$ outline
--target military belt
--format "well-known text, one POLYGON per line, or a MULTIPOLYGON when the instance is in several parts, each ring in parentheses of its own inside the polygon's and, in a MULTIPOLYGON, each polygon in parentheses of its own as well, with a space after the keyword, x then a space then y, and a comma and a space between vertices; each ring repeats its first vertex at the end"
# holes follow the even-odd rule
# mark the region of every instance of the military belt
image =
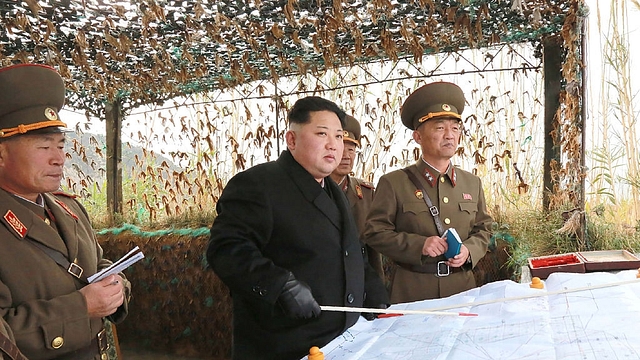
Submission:
POLYGON ((396 262, 396 264, 402 268, 412 272, 433 274, 439 277, 444 277, 450 274, 458 272, 465 271, 464 267, 450 267, 443 261, 435 263, 429 263, 421 265, 414 265, 396 262))

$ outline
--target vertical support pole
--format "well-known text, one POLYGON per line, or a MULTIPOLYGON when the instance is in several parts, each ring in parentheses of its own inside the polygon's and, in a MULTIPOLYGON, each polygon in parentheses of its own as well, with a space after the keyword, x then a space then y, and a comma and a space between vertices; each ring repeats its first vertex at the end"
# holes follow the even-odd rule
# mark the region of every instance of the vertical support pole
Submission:
POLYGON ((559 122, 556 116, 560 107, 561 76, 562 56, 562 48, 558 37, 546 38, 543 43, 543 60, 545 104, 544 131, 545 135, 544 140, 544 158, 543 181, 543 209, 549 210, 551 194, 557 190, 557 184, 551 175, 551 163, 561 164, 561 157, 560 140, 561 136, 559 122))
POLYGON ((279 99, 278 90, 278 82, 277 78, 275 84, 274 82, 275 93, 273 97, 273 98, 275 102, 275 120, 276 140, 276 144, 277 150, 276 157, 280 156, 281 151, 280 148, 280 140, 279 135, 280 131, 279 130, 280 114, 279 103, 280 103, 279 99))
POLYGON ((583 243, 585 244, 586 250, 590 250, 591 246, 586 231, 587 226, 585 213, 586 181, 586 161, 585 157, 586 137, 586 128, 588 99, 587 84, 588 69, 587 65, 588 61, 587 56, 588 47, 587 38, 587 27, 588 17, 586 16, 581 19, 580 37, 581 61, 582 65, 581 70, 581 120, 581 125, 582 135, 581 133, 580 169, 581 173, 580 178, 580 192, 579 207, 581 211, 580 225, 580 229, 577 235, 578 239, 584 239, 583 243))
POLYGON ((109 213, 109 223, 114 224, 117 220, 117 214, 122 214, 122 205, 123 201, 122 188, 122 146, 121 139, 122 115, 121 102, 118 100, 106 104, 105 108, 106 118, 106 150, 107 156, 106 160, 107 192, 107 205, 109 213))

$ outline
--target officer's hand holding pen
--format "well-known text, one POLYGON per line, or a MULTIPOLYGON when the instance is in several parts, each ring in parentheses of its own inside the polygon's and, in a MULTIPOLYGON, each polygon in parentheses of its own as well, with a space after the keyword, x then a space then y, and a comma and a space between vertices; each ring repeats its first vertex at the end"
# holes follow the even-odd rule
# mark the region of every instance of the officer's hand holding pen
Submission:
POLYGON ((433 257, 437 257, 445 253, 448 247, 446 240, 441 237, 437 236, 431 236, 426 238, 423 247, 422 251, 422 255, 433 257))
POLYGON ((113 314, 124 301, 124 292, 123 279, 118 275, 111 275, 102 280, 87 285, 78 291, 84 296, 87 306, 87 310, 89 317, 104 317, 113 314))

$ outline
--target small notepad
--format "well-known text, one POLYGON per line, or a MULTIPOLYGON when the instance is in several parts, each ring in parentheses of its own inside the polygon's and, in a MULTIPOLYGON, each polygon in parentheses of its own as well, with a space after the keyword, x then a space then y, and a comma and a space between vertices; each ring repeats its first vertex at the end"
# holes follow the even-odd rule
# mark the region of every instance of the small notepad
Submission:
POLYGON ((121 272, 125 269, 145 257, 137 245, 135 248, 130 251, 124 256, 110 266, 95 274, 87 278, 89 283, 93 283, 101 280, 113 274, 117 274, 121 272))
POLYGON ((444 255, 448 259, 452 258, 460 253, 462 242, 457 232, 454 228, 447 229, 443 235, 447 242, 448 248, 444 255))

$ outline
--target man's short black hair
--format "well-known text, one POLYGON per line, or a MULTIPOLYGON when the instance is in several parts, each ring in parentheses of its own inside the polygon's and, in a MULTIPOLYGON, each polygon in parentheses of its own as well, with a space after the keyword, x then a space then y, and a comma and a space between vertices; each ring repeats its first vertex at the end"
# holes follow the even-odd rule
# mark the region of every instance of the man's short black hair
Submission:
POLYGON ((289 123, 306 124, 310 119, 310 112, 321 111, 330 111, 335 113, 338 117, 342 126, 344 126, 346 113, 335 103, 327 99, 316 96, 309 96, 297 100, 288 113, 288 119, 289 123))

